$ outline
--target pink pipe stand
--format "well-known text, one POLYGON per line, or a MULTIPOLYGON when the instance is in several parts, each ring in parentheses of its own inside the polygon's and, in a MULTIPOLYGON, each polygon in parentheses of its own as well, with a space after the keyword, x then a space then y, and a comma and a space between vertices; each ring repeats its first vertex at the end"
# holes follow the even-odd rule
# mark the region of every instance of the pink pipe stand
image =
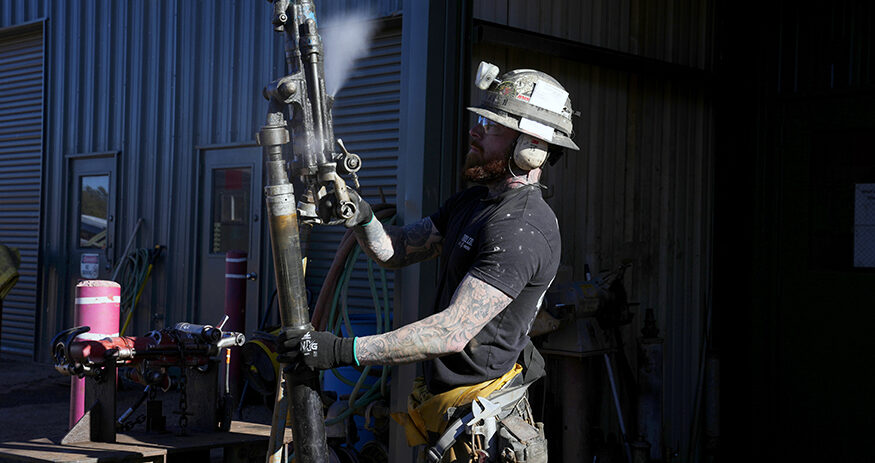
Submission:
MULTIPOLYGON (((77 337, 77 340, 96 340, 119 335, 121 289, 119 284, 113 281, 95 280, 85 280, 78 283, 76 289, 74 319, 74 326, 90 326, 90 331, 77 337)), ((69 427, 72 428, 85 413, 85 380, 73 376, 71 383, 69 427)))

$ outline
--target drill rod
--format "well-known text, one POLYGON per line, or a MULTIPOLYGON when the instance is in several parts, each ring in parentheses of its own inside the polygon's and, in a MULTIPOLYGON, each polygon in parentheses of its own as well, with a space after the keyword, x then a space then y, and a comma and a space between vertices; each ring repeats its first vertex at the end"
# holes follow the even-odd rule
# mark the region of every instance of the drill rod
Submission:
MULTIPOLYGON (((266 125, 259 132, 259 141, 263 148, 268 177, 265 192, 281 325, 285 332, 304 332, 312 329, 309 319, 305 288, 296 204, 292 186, 288 179, 282 155, 282 146, 290 141, 281 103, 271 99, 266 125)), ((293 372, 287 370, 289 365, 281 364, 282 378, 278 385, 267 457, 268 462, 279 462, 282 456, 285 421, 290 402, 291 408, 293 442, 296 460, 300 462, 324 462, 329 460, 324 423, 324 416, 317 373, 306 368, 299 368, 293 372)))

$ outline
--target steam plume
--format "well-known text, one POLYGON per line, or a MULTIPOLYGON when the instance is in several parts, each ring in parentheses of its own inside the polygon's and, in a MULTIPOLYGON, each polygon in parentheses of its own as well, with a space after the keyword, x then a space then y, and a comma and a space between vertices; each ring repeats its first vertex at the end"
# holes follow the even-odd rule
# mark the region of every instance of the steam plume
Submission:
POLYGON ((372 15, 364 10, 355 12, 346 12, 327 19, 321 29, 321 33, 324 45, 324 64, 326 88, 327 92, 333 96, 342 88, 351 72, 356 60, 367 53, 375 31, 375 23, 371 20, 372 15))

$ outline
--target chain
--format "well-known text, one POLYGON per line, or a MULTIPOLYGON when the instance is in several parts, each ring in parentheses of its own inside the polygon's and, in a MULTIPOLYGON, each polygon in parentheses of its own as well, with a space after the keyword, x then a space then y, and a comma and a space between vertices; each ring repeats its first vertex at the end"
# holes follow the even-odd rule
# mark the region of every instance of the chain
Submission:
POLYGON ((183 341, 172 331, 168 332, 173 338, 176 343, 179 350, 179 359, 181 376, 179 384, 180 390, 179 409, 176 413, 180 415, 178 423, 180 430, 179 435, 187 435, 188 417, 189 413, 187 411, 187 382, 185 360, 185 351, 183 341))
POLYGON ((180 379, 180 386, 179 413, 179 420, 180 434, 185 435, 188 424, 187 403, 187 395, 186 386, 187 382, 184 370, 180 379))
POLYGON ((146 415, 141 413, 136 419, 128 421, 122 424, 122 430, 125 432, 129 431, 138 424, 143 423, 146 419, 146 415))

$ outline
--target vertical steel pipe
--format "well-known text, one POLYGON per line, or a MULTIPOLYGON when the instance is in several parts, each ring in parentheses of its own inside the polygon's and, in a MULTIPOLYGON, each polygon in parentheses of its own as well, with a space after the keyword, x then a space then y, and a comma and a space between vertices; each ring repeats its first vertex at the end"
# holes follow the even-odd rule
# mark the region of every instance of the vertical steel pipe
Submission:
MULTIPOLYGON (((280 102, 271 101, 266 124, 259 133, 258 140, 263 149, 268 176, 268 183, 265 187, 265 191, 278 302, 282 329, 287 332, 298 332, 312 329, 306 298, 296 203, 292 186, 288 179, 282 156, 282 146, 290 141, 280 102)), ((280 461, 282 453, 285 418, 284 404, 290 402, 291 408, 293 440, 296 460, 307 463, 329 461, 318 375, 306 369, 290 372, 287 365, 282 365, 285 388, 279 388, 273 419, 268 451, 268 462, 280 461)))

